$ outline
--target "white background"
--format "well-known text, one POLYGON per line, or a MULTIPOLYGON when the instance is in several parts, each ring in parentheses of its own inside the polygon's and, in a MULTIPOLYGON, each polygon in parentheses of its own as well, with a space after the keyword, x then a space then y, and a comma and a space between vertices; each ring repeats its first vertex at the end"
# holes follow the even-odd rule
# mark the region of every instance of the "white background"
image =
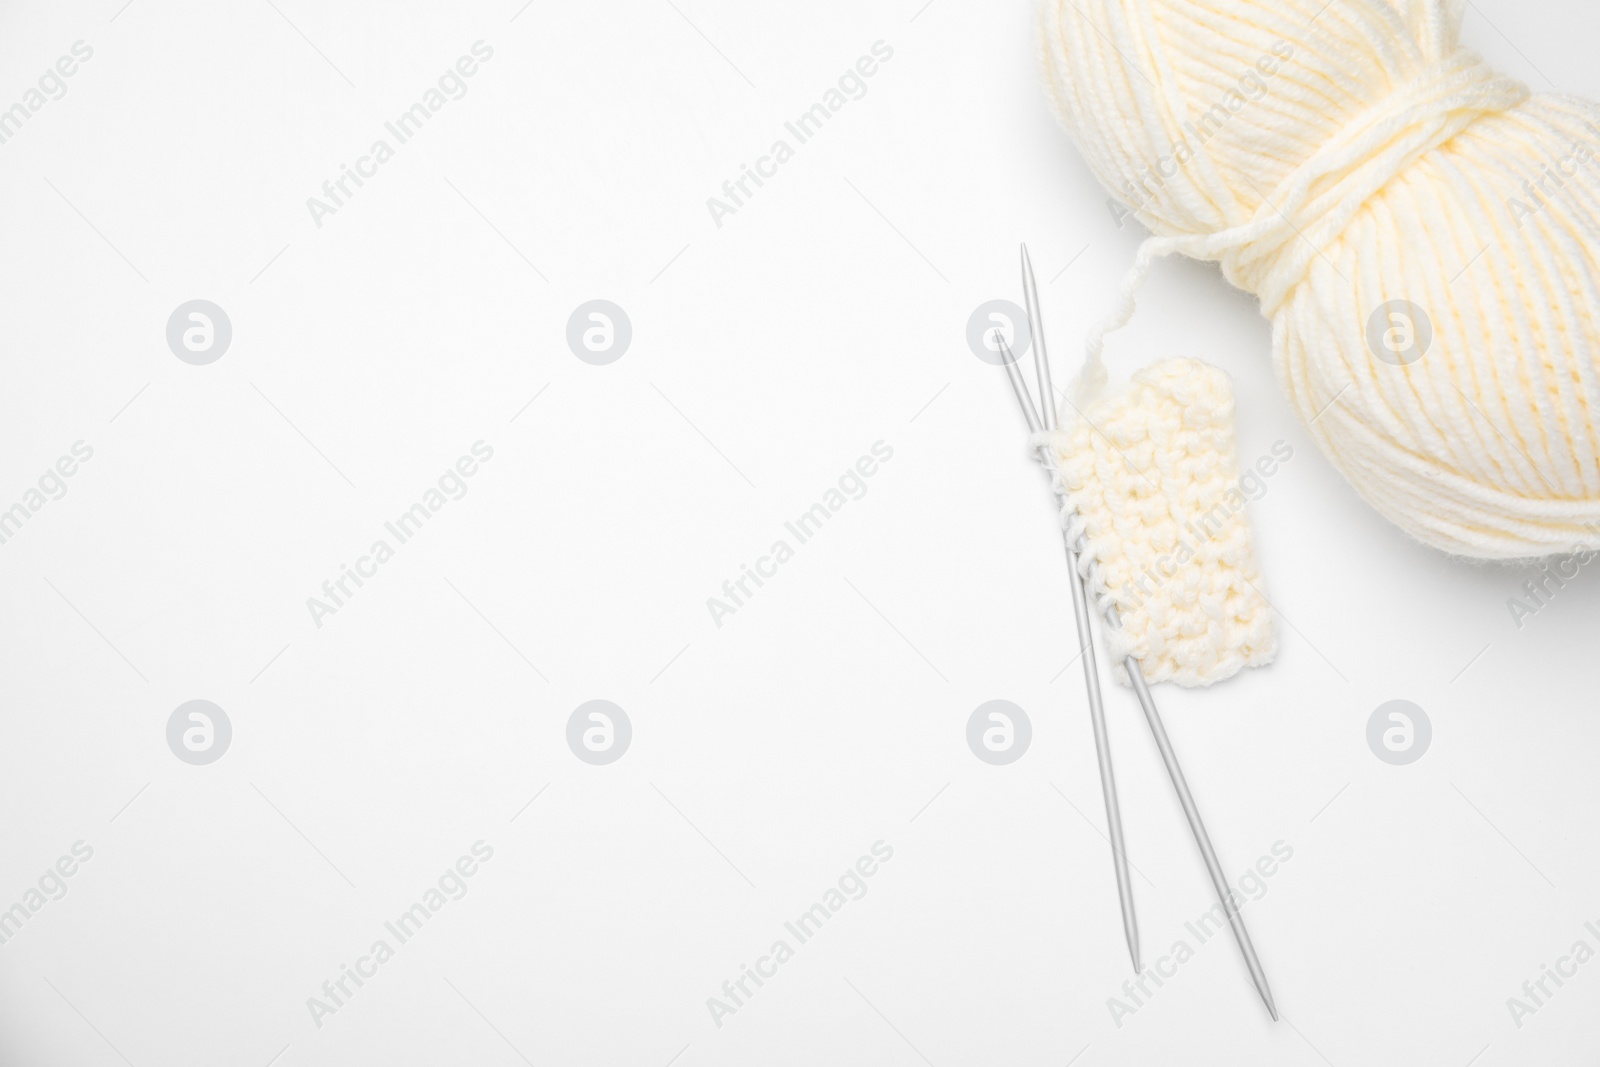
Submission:
MULTIPOLYGON (((1600 962, 1589 963, 1518 1029, 1505 1003, 1600 921, 1593 664, 1600 587, 1587 572, 1518 630, 1505 606, 1531 570, 1456 563, 1410 542, 1362 504, 1310 444, 1271 380, 1266 322, 1208 266, 1164 262, 1110 356, 1115 373, 1184 353, 1232 372, 1245 462, 1286 440, 1296 452, 1250 512, 1283 640, 1278 662, 1208 691, 1155 691, 1226 868, 1238 875, 1281 840, 1294 851, 1245 913, 1285 1020, 1269 1022, 1230 941, 1219 935, 1119 1028, 1106 1004, 1129 976, 1103 822, 1058 534, 1001 374, 966 348, 966 319, 983 300, 1017 299, 1016 242, 1031 242, 1061 380, 1140 236, 1121 228, 1044 105, 1028 5, 954 0, 787 4, 700 0, 588 4, 103 0, 6 5, 0 16, 0 106, 10 106, 78 39, 94 56, 0 151, 5 388, 0 393, 0 508, 12 505, 79 439, 95 455, 1 550, 0 908, 11 906, 79 839, 95 854, 0 952, 0 1064, 642 1064, 1577 1064, 1596 1054, 1600 962), (495 449, 468 488, 319 629, 305 605, 478 439, 495 449), (704 604, 881 439, 895 452, 854 500, 719 629, 704 604), (494 59, 336 214, 314 225, 306 203, 481 38, 494 59), (881 39, 894 55, 832 121, 719 229, 704 204, 881 39), (494 858, 336 1014, 314 1024, 307 1003, 480 838, 494 858), (894 858, 734 1016, 712 1023, 713 997, 880 839, 894 858), (1028 710, 1033 746, 1006 768, 980 763, 964 741, 972 709, 1000 697, 1028 710), (627 709, 633 745, 609 767, 580 763, 564 740, 572 709, 600 697, 627 709), (1426 709, 1435 739, 1417 764, 1387 766, 1366 747, 1367 717, 1396 697, 1426 709), (235 736, 220 762, 190 767, 166 746, 167 717, 196 697, 224 707, 235 736), (220 361, 191 367, 166 347, 167 316, 196 297, 225 308, 235 336, 220 361), (564 341, 568 315, 594 297, 625 308, 634 340, 611 366, 581 363, 564 341)), ((1147 962, 1157 962, 1213 897, 1132 695, 1111 687, 1108 710, 1147 962)), ((1467 41, 1541 90, 1600 94, 1592 5, 1480 0, 1467 13, 1467 41)))

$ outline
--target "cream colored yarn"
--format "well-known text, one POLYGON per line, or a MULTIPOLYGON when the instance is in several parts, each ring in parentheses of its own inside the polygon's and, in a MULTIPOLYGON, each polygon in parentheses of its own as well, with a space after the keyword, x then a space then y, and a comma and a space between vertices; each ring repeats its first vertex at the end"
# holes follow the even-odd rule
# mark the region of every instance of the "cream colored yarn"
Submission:
POLYGON ((1114 605, 1122 626, 1102 628, 1119 680, 1127 684, 1124 659, 1136 655, 1148 682, 1170 680, 1186 686, 1207 685, 1232 676, 1244 667, 1270 663, 1277 649, 1271 609, 1264 599, 1240 482, 1233 432, 1234 402, 1229 380, 1223 371, 1192 359, 1173 359, 1137 372, 1127 388, 1101 397, 1067 426, 1044 436, 1056 490, 1067 500, 1061 517, 1070 537, 1084 544, 1079 560, 1101 612, 1114 605))
POLYGON ((1102 183, 1152 231, 1124 285, 1117 312, 1092 339, 1081 386, 1091 392, 1105 379, 1099 353, 1104 333, 1128 321, 1135 291, 1155 258, 1174 252, 1219 262, 1227 280, 1258 295, 1270 322, 1276 373, 1294 408, 1328 457, 1369 503, 1413 536, 1450 553, 1483 558, 1531 557, 1568 549, 1600 518, 1600 382, 1595 361, 1600 348, 1600 107, 1582 98, 1534 94, 1459 47, 1460 0, 1046 0, 1041 22, 1045 80, 1059 118, 1102 183), (1393 366, 1367 338, 1403 350, 1409 332, 1431 327, 1431 342, 1416 361, 1393 366), (1391 300, 1405 305, 1396 318, 1381 310, 1391 300))

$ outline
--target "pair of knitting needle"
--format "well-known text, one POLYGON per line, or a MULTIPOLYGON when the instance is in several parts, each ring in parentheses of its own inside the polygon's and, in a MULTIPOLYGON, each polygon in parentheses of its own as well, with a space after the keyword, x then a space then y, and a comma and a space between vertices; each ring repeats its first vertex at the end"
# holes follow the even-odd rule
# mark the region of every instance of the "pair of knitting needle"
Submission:
MULTIPOLYGON (((1137 925, 1125 850, 1091 628, 1088 587, 1080 567, 1078 548, 1063 526, 1063 537, 1082 662, 1125 933, 1136 973, 1142 973, 1137 925)), ((1136 657, 1129 655, 1124 665, 1255 987, 1274 1021, 1279 1017, 1267 981, 1239 911, 1239 903, 1226 880, 1136 657)), ((999 330, 995 334, 997 348, 1029 430, 1034 434, 1057 428, 1057 411, 1033 270, 1025 243, 1021 248, 1022 281, 1040 396, 1037 408, 1014 357, 999 330)), ((1114 605, 1105 610, 1107 626, 1120 626, 1114 605)), ((1051 465, 1045 447, 1038 448, 1038 460, 1048 473, 1051 465)), ((1057 493, 1058 511, 1067 502, 1057 493)))

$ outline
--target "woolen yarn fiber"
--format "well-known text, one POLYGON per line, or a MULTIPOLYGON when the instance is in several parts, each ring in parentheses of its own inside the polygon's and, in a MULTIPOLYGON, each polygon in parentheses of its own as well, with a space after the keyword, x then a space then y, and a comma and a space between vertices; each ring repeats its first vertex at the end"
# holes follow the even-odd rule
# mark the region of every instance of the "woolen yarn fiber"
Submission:
POLYGON ((1100 357, 1105 333, 1129 321, 1137 288, 1157 258, 1175 252, 1218 262, 1228 281, 1257 295, 1271 326, 1274 372, 1319 447, 1365 500, 1409 534, 1448 553, 1487 559, 1527 558, 1568 550, 1600 534, 1600 380, 1595 363, 1600 341, 1600 106, 1569 96, 1535 95, 1458 45, 1464 0, 1043 0, 1041 34, 1044 80, 1059 119, 1097 177, 1149 230, 1108 322, 1091 336, 1079 395, 1095 393, 1107 377, 1100 357))

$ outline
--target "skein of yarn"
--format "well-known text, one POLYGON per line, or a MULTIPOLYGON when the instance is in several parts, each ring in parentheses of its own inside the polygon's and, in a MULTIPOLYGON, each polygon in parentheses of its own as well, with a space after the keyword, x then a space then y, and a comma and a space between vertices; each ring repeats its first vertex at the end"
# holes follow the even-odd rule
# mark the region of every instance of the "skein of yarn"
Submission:
POLYGON ((1600 370, 1600 106, 1578 97, 1535 95, 1458 45, 1464 0, 1044 0, 1041 23, 1044 78, 1058 117, 1100 181, 1149 228, 1112 315, 1092 336, 1079 390, 1093 392, 1104 382, 1103 337, 1132 317, 1135 292, 1157 257, 1176 252, 1219 263, 1228 281, 1257 295, 1271 328, 1279 384, 1323 451, 1366 501, 1412 536, 1449 553, 1487 559, 1528 558, 1571 549, 1600 535, 1600 370))

